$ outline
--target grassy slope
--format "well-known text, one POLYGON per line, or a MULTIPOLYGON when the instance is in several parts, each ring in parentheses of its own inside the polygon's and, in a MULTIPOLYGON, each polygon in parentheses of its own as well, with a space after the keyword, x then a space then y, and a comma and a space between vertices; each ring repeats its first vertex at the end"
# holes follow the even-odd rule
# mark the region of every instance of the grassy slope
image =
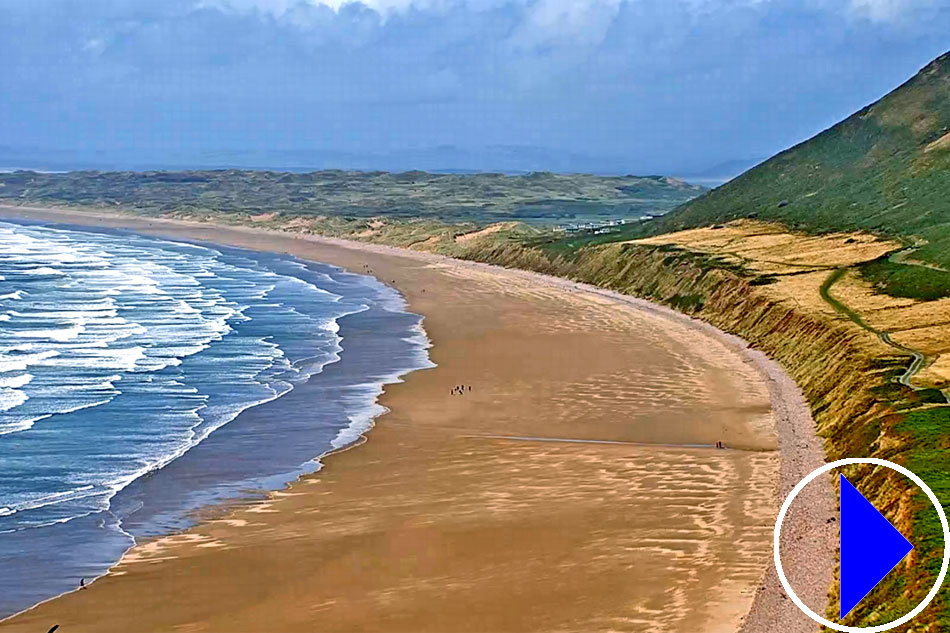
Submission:
POLYGON ((950 136, 950 60, 950 52, 938 58, 890 94, 815 137, 781 153, 725 185, 681 207, 658 223, 658 229, 665 231, 716 223, 742 217, 778 220, 791 227, 812 231, 867 230, 912 241, 920 237, 928 242, 914 255, 918 259, 950 269, 950 136))

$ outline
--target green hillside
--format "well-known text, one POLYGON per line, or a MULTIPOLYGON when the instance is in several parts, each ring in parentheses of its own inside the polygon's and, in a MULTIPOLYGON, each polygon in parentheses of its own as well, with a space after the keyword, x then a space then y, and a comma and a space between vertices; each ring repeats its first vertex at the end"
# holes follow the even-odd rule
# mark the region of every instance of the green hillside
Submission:
MULTIPOLYGON (((669 231, 750 217, 780 221, 793 228, 814 232, 862 229, 903 239, 909 244, 926 241, 911 259, 950 269, 950 52, 929 63, 916 76, 883 98, 813 138, 783 152, 719 188, 682 206, 656 224, 656 230, 669 231)), ((904 266, 892 262, 890 270, 869 272, 899 277, 904 266)))

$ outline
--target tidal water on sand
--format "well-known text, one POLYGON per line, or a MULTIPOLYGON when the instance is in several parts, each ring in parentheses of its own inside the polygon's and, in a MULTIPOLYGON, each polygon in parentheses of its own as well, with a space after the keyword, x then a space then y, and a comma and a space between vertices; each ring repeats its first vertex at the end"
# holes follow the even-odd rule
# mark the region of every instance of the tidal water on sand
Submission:
POLYGON ((420 316, 408 313, 399 294, 375 279, 282 255, 162 240, 123 232, 98 232, 0 222, 0 562, 0 617, 12 614, 102 574, 139 537, 159 535, 186 527, 199 509, 224 500, 253 497, 320 467, 315 457, 356 440, 382 410, 375 401, 383 385, 412 370, 430 366, 420 316))

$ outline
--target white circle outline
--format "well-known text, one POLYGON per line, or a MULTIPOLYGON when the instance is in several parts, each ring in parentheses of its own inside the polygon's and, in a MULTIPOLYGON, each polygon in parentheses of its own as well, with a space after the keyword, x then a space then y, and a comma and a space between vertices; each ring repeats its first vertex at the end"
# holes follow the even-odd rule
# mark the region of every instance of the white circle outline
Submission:
POLYGON ((950 527, 945 513, 937 497, 927 484, 911 471, 900 465, 886 460, 875 458, 848 458, 832 462, 814 470, 797 484, 788 495, 781 508, 775 524, 773 537, 774 563, 781 583, 794 604, 813 620, 828 628, 846 633, 877 633, 884 632, 906 623, 921 613, 935 597, 940 590, 950 565, 950 527), (834 469, 855 464, 871 464, 892 469, 909 478, 924 491, 938 512, 943 532, 944 544, 944 552, 941 568, 936 582, 926 597, 911 611, 900 618, 884 624, 867 627, 846 626, 829 621, 817 614, 801 601, 788 582, 782 566, 780 554, 780 534, 783 521, 792 501, 808 484, 819 476, 834 469))

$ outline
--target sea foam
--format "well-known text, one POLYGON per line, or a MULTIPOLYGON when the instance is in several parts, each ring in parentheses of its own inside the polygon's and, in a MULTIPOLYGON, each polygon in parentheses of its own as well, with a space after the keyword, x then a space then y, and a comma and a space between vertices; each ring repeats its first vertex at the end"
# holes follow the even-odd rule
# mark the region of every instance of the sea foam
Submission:
MULTIPOLYGON (((189 455, 251 409, 286 398, 342 360, 348 341, 340 320, 366 314, 367 329, 385 350, 380 357, 354 357, 346 371, 336 372, 319 389, 320 396, 287 413, 269 417, 243 442, 254 442, 262 434, 280 439, 255 451, 273 452, 280 468, 262 475, 284 477, 313 469, 313 459, 325 451, 355 442, 385 410, 375 402, 384 384, 397 381, 405 371, 430 366, 425 335, 399 295, 376 280, 284 257, 136 236, 0 223, 0 453, 6 477, 0 478, 0 558, 55 536, 7 542, 8 535, 60 527, 67 540, 96 516, 99 525, 113 526, 120 543, 130 538, 124 527, 157 502, 131 494, 170 474, 169 465, 189 455)), ((222 494, 271 484, 254 478, 257 461, 228 459, 213 477, 182 480, 182 487, 211 481, 222 494), (228 477, 239 470, 244 478, 233 482, 228 477)), ((60 566, 84 563, 78 557, 40 575, 54 588, 57 579, 70 574, 60 566)), ((83 536, 91 542, 107 538, 109 532, 93 531, 83 536)), ((157 514, 165 522, 178 511, 170 508, 157 514)), ((140 528, 151 534, 160 529, 151 523, 140 528)), ((54 589, 37 588, 38 597, 54 589)))

